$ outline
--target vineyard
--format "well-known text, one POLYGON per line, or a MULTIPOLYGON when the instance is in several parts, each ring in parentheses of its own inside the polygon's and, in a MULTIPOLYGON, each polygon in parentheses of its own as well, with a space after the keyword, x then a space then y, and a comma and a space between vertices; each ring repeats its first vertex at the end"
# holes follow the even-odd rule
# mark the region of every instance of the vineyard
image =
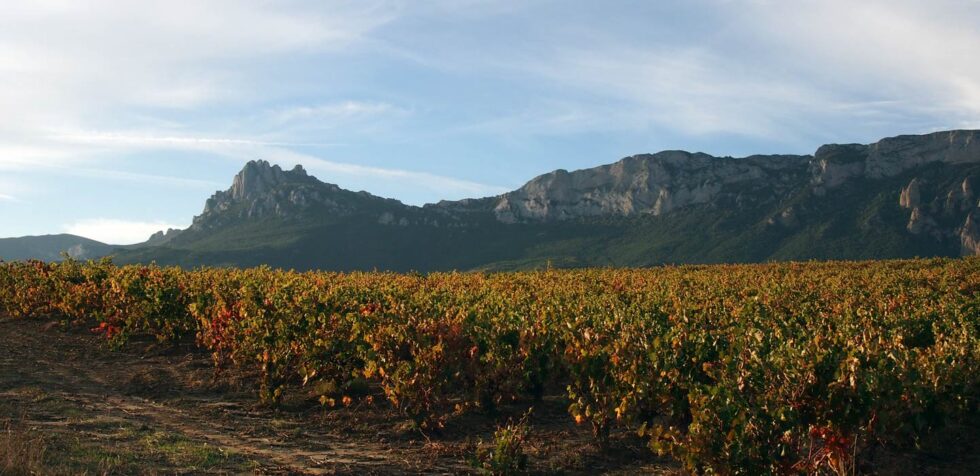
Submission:
POLYGON ((0 312, 16 318, 55 318, 70 322, 82 321, 117 347, 136 337, 167 343, 192 342, 211 353, 216 371, 243 370, 255 376, 260 400, 273 407, 298 388, 313 389, 323 407, 388 403, 409 417, 421 432, 436 436, 456 416, 470 412, 494 413, 500 406, 518 403, 530 407, 549 394, 567 397, 569 418, 591 430, 600 448, 608 444, 611 432, 632 431, 654 452, 672 457, 690 472, 731 474, 850 473, 868 449, 881 444, 908 445, 952 419, 976 412, 980 384, 980 258, 922 260, 665 267, 641 270, 600 269, 499 273, 440 273, 430 274, 291 272, 266 268, 186 270, 152 266, 116 266, 110 262, 0 263, 0 312))

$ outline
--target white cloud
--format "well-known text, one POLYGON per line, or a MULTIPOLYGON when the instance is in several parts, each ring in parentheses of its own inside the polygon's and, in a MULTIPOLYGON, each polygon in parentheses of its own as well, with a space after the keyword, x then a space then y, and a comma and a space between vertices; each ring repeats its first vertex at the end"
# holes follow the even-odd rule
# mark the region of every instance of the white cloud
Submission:
POLYGON ((63 229, 68 233, 84 237, 105 243, 121 245, 139 243, 145 241, 155 232, 172 228, 182 229, 188 226, 159 221, 149 222, 102 218, 96 218, 79 221, 65 225, 63 229))
POLYGON ((21 201, 17 198, 11 195, 5 194, 0 194, 0 201, 18 202, 21 201))

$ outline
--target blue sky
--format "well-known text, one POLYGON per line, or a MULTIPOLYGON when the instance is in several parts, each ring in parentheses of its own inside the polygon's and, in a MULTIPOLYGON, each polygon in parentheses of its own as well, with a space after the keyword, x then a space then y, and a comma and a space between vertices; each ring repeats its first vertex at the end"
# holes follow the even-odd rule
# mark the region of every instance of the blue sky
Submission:
POLYGON ((414 204, 495 194, 517 187, 534 176, 557 168, 576 169, 609 163, 631 154, 679 149, 737 156, 758 153, 811 153, 820 143, 869 142, 885 136, 980 126, 980 2, 975 0, 807 1, 721 0, 651 1, 329 1, 173 0, 166 2, 35 0, 0 5, 0 237, 70 232, 114 243, 139 242, 158 228, 187 226, 214 190, 225 189, 246 160, 262 158, 287 167, 299 162, 321 180, 414 204))

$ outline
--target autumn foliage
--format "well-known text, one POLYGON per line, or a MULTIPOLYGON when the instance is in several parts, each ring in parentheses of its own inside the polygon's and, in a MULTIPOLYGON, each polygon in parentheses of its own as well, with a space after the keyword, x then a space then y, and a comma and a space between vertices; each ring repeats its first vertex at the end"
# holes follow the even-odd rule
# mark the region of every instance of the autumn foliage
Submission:
POLYGON ((666 267, 643 270, 598 269, 509 273, 441 273, 431 274, 291 272, 266 268, 185 270, 152 266, 115 266, 109 262, 0 263, 0 309, 12 316, 82 319, 117 346, 133 336, 151 336, 162 343, 191 338, 212 353, 216 368, 243 368, 260 377, 261 399, 275 405, 287 389, 302 385, 317 389, 324 405, 350 405, 371 397, 368 387, 376 387, 423 430, 438 432, 453 414, 470 411, 494 412, 498 405, 513 401, 533 402, 551 391, 567 395, 571 419, 591 429, 602 445, 614 431, 630 430, 645 438, 652 450, 674 457, 693 472, 760 473, 847 472, 868 446, 890 441, 907 442, 966 412, 976 411, 980 383, 980 259, 923 260, 666 267))

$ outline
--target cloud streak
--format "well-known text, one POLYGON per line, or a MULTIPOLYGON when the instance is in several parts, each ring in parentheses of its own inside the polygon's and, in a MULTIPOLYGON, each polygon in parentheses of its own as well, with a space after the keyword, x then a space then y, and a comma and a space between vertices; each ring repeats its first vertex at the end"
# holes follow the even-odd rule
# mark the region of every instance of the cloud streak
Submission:
MULTIPOLYGON (((433 192, 445 198, 461 198, 494 195, 509 191, 503 187, 426 172, 413 171, 398 168, 369 166, 335 161, 294 150, 300 147, 330 147, 338 144, 281 142, 233 138, 162 136, 105 131, 54 135, 59 142, 102 147, 112 150, 147 151, 160 150, 173 150, 205 152, 242 162, 262 158, 289 168, 298 163, 312 170, 327 174, 331 177, 351 177, 371 180, 380 183, 394 183, 413 186, 433 192)), ((51 166, 63 173, 87 177, 146 182, 203 188, 223 188, 223 184, 214 181, 128 172, 103 168, 51 166)))
MULTIPOLYGON (((260 91, 270 94, 275 92, 249 72, 253 66, 288 53, 318 54, 342 51, 363 40, 368 33, 392 20, 397 11, 385 1, 361 1, 331 0, 304 5, 245 0, 220 0, 205 2, 189 0, 142 4, 120 0, 103 0, 90 2, 23 2, 5 6, 0 21, 0 109, 17 112, 0 116, 0 141, 18 141, 23 149, 58 151, 48 131, 102 129, 111 123, 128 122, 134 112, 157 117, 175 113, 198 114, 201 107, 233 104, 260 91)), ((45 157, 27 157, 40 162, 45 157)))
POLYGON ((106 169, 73 167, 74 168, 61 168, 60 171, 65 174, 96 179, 106 179, 130 182, 151 183, 171 186, 213 190, 223 187, 225 185, 218 182, 191 178, 170 176, 166 175, 148 174, 106 169))
POLYGON ((312 106, 295 106, 278 111, 273 116, 279 124, 299 121, 348 121, 388 115, 403 115, 408 112, 385 102, 366 102, 349 100, 342 102, 312 106))
POLYGON ((510 190, 503 187, 449 177, 431 173, 336 162, 285 149, 265 148, 258 155, 270 161, 287 167, 298 163, 313 171, 327 172, 330 176, 342 175, 403 183, 428 189, 439 193, 444 196, 461 198, 474 197, 481 197, 500 194, 510 190))
POLYGON ((617 28, 592 27, 558 15, 552 23, 542 18, 549 40, 522 44, 521 53, 489 47, 477 59, 450 48, 440 48, 418 60, 427 67, 521 79, 520 84, 537 85, 529 102, 509 112, 452 127, 467 134, 476 131, 509 135, 574 134, 601 131, 667 131, 686 137, 744 136, 767 141, 814 144, 833 139, 855 140, 852 134, 862 132, 869 141, 883 134, 926 132, 933 129, 975 126, 980 116, 980 63, 969 60, 980 41, 980 3, 956 1, 923 2, 870 0, 859 5, 847 1, 789 2, 725 0, 696 0, 683 5, 664 2, 665 19, 699 10, 696 24, 666 21, 653 15, 636 14, 636 19, 617 18, 617 28))
MULTIPOLYGON (((243 162, 257 158, 262 158, 289 167, 298 163, 312 170, 328 173, 332 177, 341 176, 372 179, 378 181, 412 185, 436 192, 448 198, 459 198, 494 195, 509 191, 506 188, 427 172, 413 171, 396 168, 369 166, 333 161, 291 149, 302 146, 326 146, 331 144, 309 144, 242 139, 186 137, 161 137, 121 132, 91 132, 56 136, 59 140, 84 144, 140 150, 178 150, 205 151, 243 162)), ((212 187, 222 185, 208 181, 107 170, 75 167, 69 171, 77 175, 128 180, 150 181, 160 183, 171 183, 179 185, 212 187)))
POLYGON ((328 143, 312 143, 267 141, 246 139, 180 136, 159 136, 118 132, 85 132, 81 133, 67 134, 50 136, 54 141, 85 145, 115 146, 138 148, 166 148, 210 150, 216 147, 237 146, 286 146, 291 147, 310 146, 325 147, 339 145, 328 143))

